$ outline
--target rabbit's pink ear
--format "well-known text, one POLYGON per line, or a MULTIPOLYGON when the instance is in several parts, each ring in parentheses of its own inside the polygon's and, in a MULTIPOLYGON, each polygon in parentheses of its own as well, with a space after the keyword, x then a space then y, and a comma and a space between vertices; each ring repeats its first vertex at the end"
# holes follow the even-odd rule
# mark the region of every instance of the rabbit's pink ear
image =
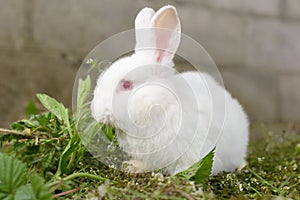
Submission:
POLYGON ((136 17, 135 22, 135 30, 136 44, 136 48, 135 46, 136 51, 143 48, 153 46, 154 40, 154 35, 153 30, 150 30, 151 26, 152 28, 151 21, 152 17, 154 16, 155 12, 152 8, 145 7, 140 11, 136 17))
POLYGON ((157 61, 160 63, 165 63, 167 64, 171 62, 176 52, 180 42, 180 38, 181 28, 180 23, 177 12, 175 7, 169 5, 163 7, 159 10, 155 14, 152 19, 152 27, 154 28, 155 32, 155 37, 156 55, 157 61))

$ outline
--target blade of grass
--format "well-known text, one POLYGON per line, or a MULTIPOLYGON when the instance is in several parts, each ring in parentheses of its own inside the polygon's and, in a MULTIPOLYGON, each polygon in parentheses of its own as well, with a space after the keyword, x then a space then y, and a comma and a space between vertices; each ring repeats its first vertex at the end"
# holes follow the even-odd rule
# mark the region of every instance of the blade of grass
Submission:
POLYGON ((280 191, 280 190, 266 180, 260 176, 255 172, 249 168, 248 170, 256 177, 262 182, 260 183, 262 183, 272 188, 274 192, 279 193, 280 191))

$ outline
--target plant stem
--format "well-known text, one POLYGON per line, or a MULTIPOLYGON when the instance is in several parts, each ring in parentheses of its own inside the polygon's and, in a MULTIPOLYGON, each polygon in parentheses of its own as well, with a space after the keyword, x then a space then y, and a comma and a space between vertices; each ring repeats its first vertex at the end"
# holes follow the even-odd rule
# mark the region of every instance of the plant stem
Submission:
POLYGON ((83 177, 91 179, 93 179, 101 181, 106 181, 110 180, 103 177, 87 173, 75 173, 73 174, 72 174, 64 178, 63 179, 48 183, 47 185, 48 187, 52 187, 56 185, 65 182, 63 181, 68 181, 73 179, 76 178, 83 177))
POLYGON ((14 130, 7 129, 1 128, 0 129, 0 134, 5 135, 13 134, 14 135, 18 135, 22 136, 29 137, 33 138, 34 136, 35 135, 26 134, 22 132, 14 130))
POLYGON ((63 196, 76 192, 80 190, 79 186, 78 188, 77 188, 70 190, 60 193, 57 194, 53 196, 53 198, 57 198, 63 196))

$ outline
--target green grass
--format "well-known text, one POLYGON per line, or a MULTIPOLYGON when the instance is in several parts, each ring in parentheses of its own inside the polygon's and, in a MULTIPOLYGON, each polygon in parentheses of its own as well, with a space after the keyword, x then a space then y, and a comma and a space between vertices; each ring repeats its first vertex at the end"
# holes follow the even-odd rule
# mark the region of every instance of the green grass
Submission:
POLYGON ((212 191, 219 198, 227 198, 231 197, 240 198, 273 198, 276 196, 281 196, 299 199, 300 183, 300 134, 293 134, 289 132, 285 133, 278 133, 275 135, 267 135, 265 131, 260 133, 266 136, 262 138, 262 139, 251 144, 249 148, 249 154, 247 160, 249 165, 243 169, 241 173, 226 173, 215 177, 211 177, 208 185, 205 187, 206 191, 212 191))
MULTIPOLYGON (((299 193, 300 189, 300 135, 289 133, 278 133, 275 135, 268 135, 262 132, 266 136, 250 145, 248 159, 247 157, 248 165, 239 173, 224 173, 218 176, 211 177, 206 185, 194 184, 190 181, 186 181, 163 176, 158 173, 150 174, 146 174, 134 177, 107 169, 102 171, 97 168, 91 167, 99 173, 104 173, 106 177, 116 182, 110 182, 99 184, 95 182, 91 186, 96 189, 94 192, 89 192, 89 196, 98 196, 97 187, 101 192, 99 193, 107 199, 114 199, 118 198, 123 199, 199 199, 203 198, 210 199, 262 199, 272 199, 276 197, 288 197, 294 199, 300 199, 299 193)), ((91 185, 87 189, 90 191, 91 185)))
MULTIPOLYGON (((73 169, 72 173, 61 175, 62 180, 51 181, 56 172, 59 161, 58 157, 62 152, 64 147, 69 141, 68 137, 60 126, 59 121, 54 121, 55 117, 51 116, 48 120, 52 123, 30 127, 26 131, 31 135, 42 134, 43 140, 36 142, 36 137, 13 136, 9 134, 1 137, 1 141, 8 140, 9 136, 12 142, 3 144, 2 151, 13 155, 23 161, 29 168, 31 173, 35 173, 41 175, 48 183, 53 194, 61 195, 65 193, 70 193, 61 197, 56 197, 59 199, 77 199, 97 197, 101 196, 105 199, 197 199, 205 198, 208 199, 272 199, 279 196, 295 199, 300 199, 299 193, 300 189, 300 130, 286 131, 281 131, 270 134, 267 129, 263 128, 258 133, 265 136, 249 145, 248 165, 239 173, 224 173, 218 176, 210 177, 208 182, 203 185, 175 177, 164 176, 158 172, 143 174, 134 176, 111 169, 97 161, 87 151, 73 169), (46 132, 51 132, 55 137, 51 138, 46 132), (58 159, 52 159, 53 154, 58 159)), ((51 114, 44 114, 45 117, 51 114)))

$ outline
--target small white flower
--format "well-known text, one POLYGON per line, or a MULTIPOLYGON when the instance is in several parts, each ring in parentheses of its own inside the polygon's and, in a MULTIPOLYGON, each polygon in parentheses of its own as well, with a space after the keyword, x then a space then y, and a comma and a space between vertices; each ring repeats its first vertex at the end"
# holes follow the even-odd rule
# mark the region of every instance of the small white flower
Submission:
POLYGON ((108 166, 111 167, 109 168, 115 169, 115 165, 112 164, 108 166))
POLYGON ((93 64, 94 62, 95 61, 91 58, 90 58, 85 62, 88 64, 93 64))
POLYGON ((293 166, 293 170, 296 171, 298 167, 297 164, 294 164, 293 166))
POLYGON ((189 181, 189 182, 191 186, 193 191, 196 191, 196 187, 194 183, 194 181, 189 181))
POLYGON ((204 194, 202 187, 200 187, 193 193, 194 195, 203 196, 204 194))
POLYGON ((289 190, 291 188, 289 186, 285 186, 284 189, 289 190))
POLYGON ((154 178, 160 182, 161 182, 165 179, 164 178, 163 174, 159 172, 158 174, 157 172, 154 176, 154 178))
POLYGON ((243 191, 243 188, 241 183, 239 183, 239 190, 242 191, 243 191))

